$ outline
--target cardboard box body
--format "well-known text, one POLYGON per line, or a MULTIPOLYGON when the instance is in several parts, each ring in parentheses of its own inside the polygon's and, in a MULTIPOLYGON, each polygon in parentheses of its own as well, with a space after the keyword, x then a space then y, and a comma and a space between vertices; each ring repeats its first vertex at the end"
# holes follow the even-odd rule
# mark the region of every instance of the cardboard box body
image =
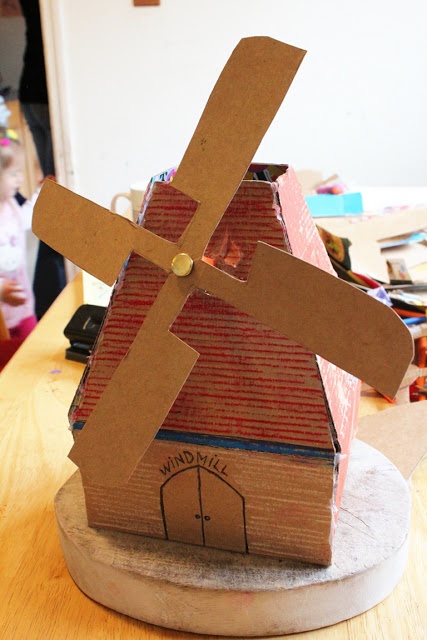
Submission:
MULTIPOLYGON (((217 298, 196 289, 171 327, 171 331, 201 354, 157 436, 124 487, 85 486, 89 524, 163 538, 244 552, 292 558, 323 564, 331 562, 331 548, 357 415, 359 380, 217 298)), ((332 273, 332 269, 292 168, 272 182, 243 181, 205 250, 205 258, 233 276, 246 281, 256 244, 260 240, 287 251, 332 273)), ((133 253, 116 284, 101 334, 70 411, 70 419, 76 438, 119 362, 124 357, 165 279, 165 272, 133 253)), ((195 211, 198 204, 172 187, 174 182, 154 184, 143 205, 143 224, 149 230, 174 242, 179 238, 195 211)), ((304 283, 289 281, 304 306, 304 283)), ((139 385, 135 378, 128 385, 139 385)))

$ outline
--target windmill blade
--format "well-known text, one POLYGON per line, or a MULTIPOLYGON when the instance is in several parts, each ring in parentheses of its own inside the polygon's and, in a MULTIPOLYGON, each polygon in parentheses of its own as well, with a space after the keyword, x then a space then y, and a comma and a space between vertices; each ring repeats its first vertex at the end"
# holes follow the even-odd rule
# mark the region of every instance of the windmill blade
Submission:
POLYGON ((87 483, 108 486, 120 486, 126 482, 159 429, 168 413, 183 384, 194 366, 199 354, 194 350, 168 331, 147 331, 143 324, 134 349, 130 350, 104 392, 102 402, 98 402, 85 426, 78 436, 69 456, 79 467, 87 483))
MULTIPOLYGON (((303 51, 267 38, 249 38, 237 46, 222 72, 174 179, 172 185, 201 203, 177 245, 181 252, 187 252, 195 263, 202 255, 208 241, 236 190, 260 142, 283 99, 304 55, 303 51)), ((193 276, 179 278, 171 273, 160 291, 130 349, 114 373, 80 435, 70 455, 87 477, 102 484, 115 484, 126 481, 163 422, 175 398, 184 384, 195 362, 195 352, 172 336, 168 331, 193 287, 193 276), (120 424, 121 442, 112 444, 116 424, 120 424), (141 371, 140 387, 131 390, 130 382, 138 379, 141 371), (174 373, 164 378, 167 369, 174 373), (113 473, 108 470, 119 469, 113 473)))
POLYGON ((385 305, 375 300, 353 286, 284 251, 258 242, 247 282, 238 280, 201 261, 197 270, 199 286, 213 295, 217 296, 266 325, 283 333, 300 344, 362 380, 384 394, 394 397, 413 357, 413 342, 410 332, 397 315, 385 305))
POLYGON ((189 253, 194 261, 201 257, 211 236, 240 183, 255 153, 285 96, 301 63, 306 52, 268 37, 253 37, 242 39, 232 53, 213 90, 172 183, 174 187, 201 203, 178 244, 182 251, 189 253))
POLYGON ((111 486, 118 486, 125 483, 158 431, 199 356, 197 352, 167 330, 170 326, 194 287, 191 278, 178 278, 172 274, 167 279, 152 306, 130 349, 116 370, 78 437, 69 456, 79 467, 88 482, 111 486))
POLYGON ((50 180, 46 180, 39 194, 34 210, 32 228, 34 233, 46 243, 78 266, 109 285, 113 284, 130 252, 134 250, 162 268, 169 270, 172 259, 176 252, 175 244, 169 242, 136 225, 130 221, 74 193, 50 180))

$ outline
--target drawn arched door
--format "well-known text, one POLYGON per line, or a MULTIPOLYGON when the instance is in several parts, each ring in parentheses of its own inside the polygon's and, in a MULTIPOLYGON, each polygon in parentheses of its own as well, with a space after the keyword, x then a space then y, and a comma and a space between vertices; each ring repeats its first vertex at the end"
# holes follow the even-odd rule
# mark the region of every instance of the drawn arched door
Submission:
POLYGON ((230 484, 211 471, 199 466, 188 468, 179 472, 167 480, 161 488, 161 504, 166 537, 171 540, 242 552, 247 552, 245 524, 244 499, 230 484))

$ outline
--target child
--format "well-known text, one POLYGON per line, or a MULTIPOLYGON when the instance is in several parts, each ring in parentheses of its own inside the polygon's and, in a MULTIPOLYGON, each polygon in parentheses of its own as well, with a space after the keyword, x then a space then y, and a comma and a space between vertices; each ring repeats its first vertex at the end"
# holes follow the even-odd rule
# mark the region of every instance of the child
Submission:
POLYGON ((1 130, 0 135, 0 300, 2 313, 11 338, 25 339, 37 323, 34 311, 34 298, 27 273, 26 256, 26 240, 25 231, 30 227, 33 208, 33 201, 27 201, 20 207, 16 201, 15 196, 22 182, 22 172, 23 152, 18 142, 8 135, 8 130, 1 130))

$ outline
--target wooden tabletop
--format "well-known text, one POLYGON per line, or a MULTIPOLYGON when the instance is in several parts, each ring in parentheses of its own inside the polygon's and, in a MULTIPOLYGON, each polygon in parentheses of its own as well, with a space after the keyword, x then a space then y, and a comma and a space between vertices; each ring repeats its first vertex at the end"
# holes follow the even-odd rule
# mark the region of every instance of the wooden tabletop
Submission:
MULTIPOLYGON (((54 495, 76 468, 67 457, 72 442, 67 419, 68 408, 83 370, 83 365, 65 359, 64 353, 68 343, 62 332, 73 313, 82 302, 81 276, 77 276, 43 318, 33 333, 0 375, 0 638, 6 640, 133 640, 178 640, 189 638, 190 634, 159 628, 120 615, 92 601, 77 588, 69 575, 63 559, 57 534, 53 504, 54 495)), ((378 606, 362 615, 329 628, 303 633, 293 637, 316 640, 424 640, 427 632, 426 577, 427 555, 426 535, 427 529, 427 459, 418 466, 411 479, 413 506, 409 559, 404 577, 391 595, 378 606)), ((385 400, 369 398, 363 401, 362 413, 373 412, 388 406, 385 400)))

